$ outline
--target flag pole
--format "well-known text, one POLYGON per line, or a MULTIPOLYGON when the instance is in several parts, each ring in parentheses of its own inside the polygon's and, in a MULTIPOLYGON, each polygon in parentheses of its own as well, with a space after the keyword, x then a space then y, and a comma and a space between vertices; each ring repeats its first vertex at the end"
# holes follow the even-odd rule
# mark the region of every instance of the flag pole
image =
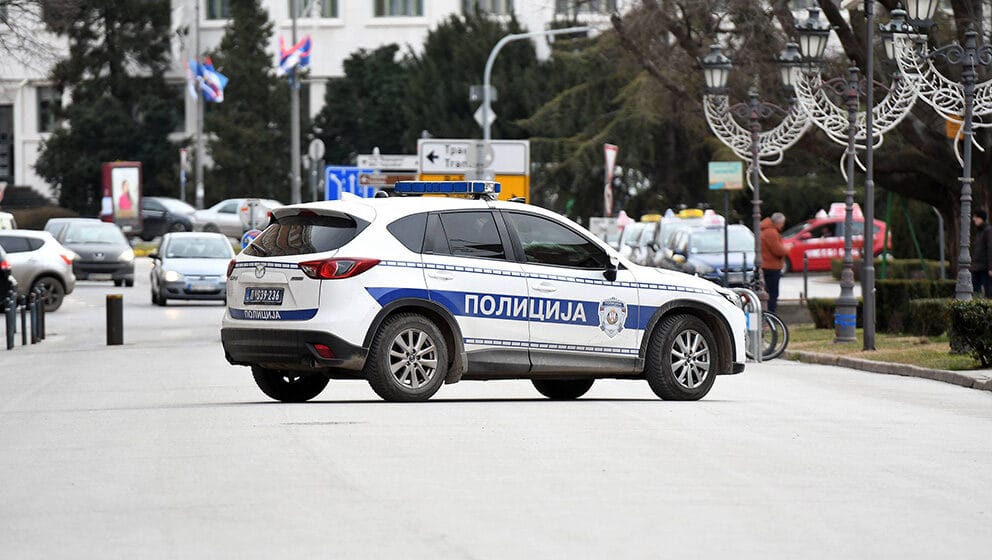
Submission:
MULTIPOLYGON (((289 75, 289 81, 291 92, 291 182, 290 203, 297 204, 301 202, 300 151, 300 104, 297 64, 291 68, 289 75)), ((297 45, 297 10, 300 0, 289 0, 292 24, 291 37, 291 45, 297 45)))
MULTIPOLYGON (((204 159, 203 129, 204 113, 201 79, 197 68, 195 72, 196 112, 195 140, 196 144, 195 191, 195 207, 201 210, 204 206, 204 186, 203 181, 204 159)), ((200 1, 196 0, 193 26, 194 44, 194 55, 195 61, 199 66, 200 54, 200 38, 199 33, 200 1)))

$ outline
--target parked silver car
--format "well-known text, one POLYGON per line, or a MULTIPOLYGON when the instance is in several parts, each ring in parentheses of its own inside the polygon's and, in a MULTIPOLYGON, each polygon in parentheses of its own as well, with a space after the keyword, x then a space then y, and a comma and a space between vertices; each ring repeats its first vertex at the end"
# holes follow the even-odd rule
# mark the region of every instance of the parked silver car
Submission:
POLYGON ((152 304, 166 306, 168 299, 197 300, 211 300, 226 301, 226 283, 228 266, 235 254, 227 237, 220 233, 178 232, 164 235, 156 252, 151 254, 153 265, 150 275, 152 304))
MULTIPOLYGON (((197 210, 192 217, 195 231, 217 232, 236 239, 240 239, 247 229, 244 225, 240 216, 241 209, 247 199, 242 198, 224 200, 207 209, 197 210)), ((268 221, 268 214, 274 209, 284 205, 280 202, 268 199, 258 199, 263 208, 262 222, 258 229, 264 229, 268 221)))
POLYGON ((76 256, 74 252, 65 248, 50 234, 46 232, 27 230, 0 230, 0 244, 6 252, 12 275, 17 281, 19 295, 25 295, 34 289, 39 288, 43 291, 46 311, 55 311, 60 307, 65 296, 74 290, 76 279, 73 273, 72 264, 76 256))

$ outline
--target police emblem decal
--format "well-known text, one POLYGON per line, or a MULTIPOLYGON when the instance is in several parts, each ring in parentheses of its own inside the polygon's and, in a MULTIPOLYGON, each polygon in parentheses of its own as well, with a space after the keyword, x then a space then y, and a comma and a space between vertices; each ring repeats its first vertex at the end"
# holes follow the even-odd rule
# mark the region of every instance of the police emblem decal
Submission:
POLYGON ((627 305, 622 301, 614 297, 602 301, 599 305, 599 317, 600 321, 599 326, 604 333, 611 338, 615 337, 623 331, 627 316, 627 305))
POLYGON ((254 273, 255 277, 261 279, 265 274, 266 266, 263 262, 258 264, 256 264, 254 273))

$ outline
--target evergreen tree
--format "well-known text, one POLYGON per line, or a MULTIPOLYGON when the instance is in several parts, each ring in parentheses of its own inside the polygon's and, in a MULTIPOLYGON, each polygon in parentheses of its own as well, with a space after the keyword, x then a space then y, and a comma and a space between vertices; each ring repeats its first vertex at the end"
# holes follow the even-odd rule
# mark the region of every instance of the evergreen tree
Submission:
POLYGON ((143 165, 144 193, 163 194, 174 190, 178 168, 175 146, 168 141, 168 134, 175 130, 179 117, 175 109, 176 90, 165 85, 164 74, 168 64, 170 5, 166 0, 79 0, 45 12, 45 22, 50 30, 68 38, 70 56, 53 67, 52 78, 58 87, 71 89, 72 103, 58 112, 67 126, 57 129, 43 145, 35 170, 54 186, 61 205, 86 214, 98 212, 101 193, 101 163, 119 160, 140 161, 143 165))
MULTIPOLYGON (((420 54, 410 54, 406 62, 409 77, 406 92, 402 99, 407 115, 406 145, 412 150, 422 129, 439 138, 481 138, 481 128, 472 116, 479 105, 469 101, 469 86, 482 84, 484 67, 490 51, 501 38, 510 33, 519 33, 524 31, 514 17, 506 24, 485 15, 468 15, 464 17, 452 16, 429 33, 420 54)), ((495 61, 491 84, 498 89, 498 99, 492 106, 497 118, 492 127, 493 138, 524 138, 527 134, 514 122, 530 115, 547 97, 533 43, 529 41, 513 41, 504 47, 495 61)))
POLYGON ((379 147, 382 153, 406 153, 403 143, 406 126, 403 100, 407 89, 407 71, 397 58, 398 45, 390 44, 371 51, 359 50, 343 62, 345 76, 328 80, 324 107, 315 119, 315 126, 322 131, 318 135, 326 143, 325 161, 334 164, 352 164, 355 154, 370 153, 374 147, 379 147))
POLYGON ((276 77, 272 72, 274 55, 266 51, 274 27, 258 0, 230 0, 230 19, 218 49, 211 55, 215 68, 229 78, 222 103, 206 105, 205 131, 209 136, 208 146, 213 165, 207 176, 205 197, 208 203, 229 197, 254 196, 289 201, 289 89, 286 79, 276 77))

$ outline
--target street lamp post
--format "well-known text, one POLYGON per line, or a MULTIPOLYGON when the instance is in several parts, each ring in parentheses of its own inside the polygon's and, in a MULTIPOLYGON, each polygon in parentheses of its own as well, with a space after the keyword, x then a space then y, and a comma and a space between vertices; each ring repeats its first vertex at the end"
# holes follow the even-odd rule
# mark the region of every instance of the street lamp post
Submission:
MULTIPOLYGON (((815 125, 824 131, 832 141, 847 147, 841 161, 841 171, 846 180, 845 203, 844 251, 842 261, 841 292, 836 301, 834 321, 836 343, 856 341, 856 321, 857 301, 854 295, 853 246, 854 165, 858 162, 857 149, 867 149, 868 142, 874 147, 880 146, 884 135, 908 115, 916 100, 915 90, 897 72, 884 100, 871 111, 878 122, 878 129, 870 138, 867 133, 867 112, 860 111, 860 95, 867 92, 870 82, 860 80, 858 67, 849 67, 847 79, 836 78, 823 82, 819 70, 830 33, 830 25, 819 17, 819 10, 810 8, 808 18, 796 26, 805 59, 808 63, 806 70, 797 82, 796 91, 798 100, 815 125), (827 95, 828 90, 844 99, 844 107, 839 107, 827 95)), ((869 257, 873 252, 873 247, 866 244, 862 249, 862 256, 867 246, 869 257)), ((866 219, 866 227, 872 227, 872 220, 866 219)))
MULTIPOLYGON (((805 114, 791 98, 789 111, 761 100, 756 85, 749 90, 748 102, 730 106, 727 87, 732 61, 722 53, 719 45, 713 45, 709 54, 701 60, 705 82, 704 107, 707 121, 713 133, 739 157, 749 163, 748 183, 752 190, 752 215, 755 240, 754 275, 759 286, 758 295, 763 301, 767 300, 761 266, 760 226, 761 216, 760 181, 766 180, 761 169, 761 165, 776 165, 782 161, 785 150, 794 145, 809 127, 809 121, 805 114), (782 121, 776 127, 763 132, 760 123, 777 112, 784 114, 782 121), (748 125, 745 129, 735 120, 734 116, 747 121, 748 125)), ((784 86, 790 90, 795 87, 801 56, 795 43, 790 43, 778 59, 784 86)))
POLYGON ((992 82, 977 83, 976 66, 992 66, 992 46, 979 43, 979 34, 971 28, 965 33, 964 45, 954 43, 928 53, 925 34, 932 26, 932 22, 939 0, 906 0, 906 6, 910 22, 917 26, 917 34, 902 33, 894 37, 894 50, 901 70, 910 76, 922 99, 947 120, 964 121, 956 139, 962 142, 961 153, 955 152, 962 166, 960 209, 958 273, 955 294, 957 300, 970 300, 973 294, 970 272, 970 228, 972 193, 972 151, 975 115, 987 115, 992 113, 992 82), (949 79, 939 72, 932 62, 939 57, 950 64, 961 68, 960 82, 949 79))

